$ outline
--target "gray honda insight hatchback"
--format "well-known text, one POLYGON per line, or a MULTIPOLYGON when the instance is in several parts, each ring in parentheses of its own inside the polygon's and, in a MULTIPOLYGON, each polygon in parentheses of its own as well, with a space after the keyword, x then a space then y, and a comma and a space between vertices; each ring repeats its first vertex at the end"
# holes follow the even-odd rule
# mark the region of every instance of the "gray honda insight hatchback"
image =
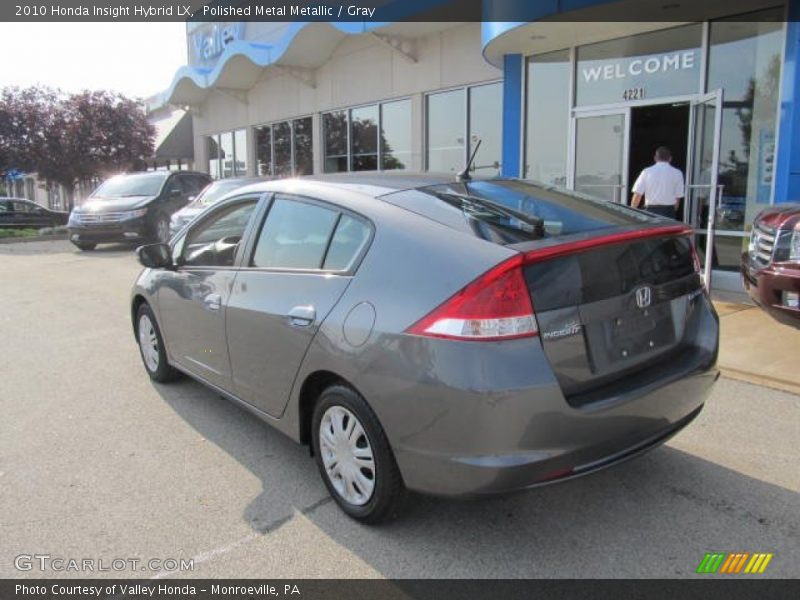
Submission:
POLYGON ((158 383, 185 373, 246 408, 298 442, 310 445, 326 487, 349 516, 372 524, 397 513, 406 489, 438 495, 471 496, 518 490, 582 475, 609 466, 659 445, 696 418, 717 376, 718 318, 702 284, 690 229, 672 220, 532 182, 510 179, 456 182, 447 177, 400 174, 352 174, 266 182, 240 188, 202 214, 169 243, 143 246, 137 252, 144 267, 132 291, 132 321, 146 371, 158 383))

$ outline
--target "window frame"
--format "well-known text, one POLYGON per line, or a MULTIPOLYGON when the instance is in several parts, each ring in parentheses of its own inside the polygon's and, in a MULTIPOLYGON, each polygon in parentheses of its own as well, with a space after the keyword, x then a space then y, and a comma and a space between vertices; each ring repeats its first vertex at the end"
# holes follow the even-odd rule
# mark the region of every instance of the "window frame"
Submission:
MULTIPOLYGON (((503 79, 496 79, 487 81, 466 85, 462 85, 444 88, 428 91, 423 94, 423 120, 422 124, 423 132, 423 169, 426 173, 430 171, 429 151, 429 143, 430 139, 429 130, 429 97, 441 94, 457 91, 463 92, 463 100, 465 115, 464 130, 465 148, 464 165, 465 167, 472 152, 470 112, 471 98, 471 89, 491 85, 500 85, 503 94, 503 79)), ((502 148, 501 146, 500 168, 502 169, 502 148)))
POLYGON ((413 116, 413 100, 411 95, 403 96, 324 110, 320 112, 320 141, 322 168, 322 174, 328 174, 342 172, 380 172, 413 171, 411 165, 405 169, 383 169, 384 151, 381 136, 383 129, 383 105, 404 101, 408 101, 412 122, 412 146, 409 153, 414 156, 413 139, 413 129, 414 125, 413 116), (352 132, 352 111, 369 107, 376 107, 378 116, 377 129, 377 162, 378 168, 374 170, 353 171, 352 132), (344 111, 346 117, 347 147, 347 171, 325 171, 326 160, 328 156, 326 152, 326 134, 324 122, 325 115, 344 111))
POLYGON ((375 234, 375 227, 373 222, 365 216, 335 203, 301 194, 277 191, 270 193, 270 197, 261 210, 257 211, 254 221, 250 224, 252 228, 252 235, 240 257, 241 261, 240 269, 255 272, 288 273, 322 275, 353 276, 356 272, 370 248, 375 234), (316 268, 259 267, 252 265, 255 251, 274 203, 278 199, 286 199, 290 201, 314 205, 337 212, 335 221, 328 238, 321 266, 316 268), (326 269, 322 268, 343 214, 353 218, 366 225, 369 231, 368 238, 352 262, 350 268, 345 270, 326 269))
MULTIPOLYGON (((248 151, 250 131, 251 127, 244 126, 231 129, 209 134, 203 136, 207 141, 213 139, 217 149, 216 156, 212 156, 210 152, 206 158, 209 172, 209 176, 211 171, 210 163, 214 160, 221 161, 220 155, 221 147, 221 139, 222 135, 230 134, 232 147, 232 174, 228 177, 223 176, 224 170, 223 163, 218 161, 218 176, 215 178, 211 176, 212 181, 242 177, 248 177, 249 161, 250 156, 248 151), (239 153, 237 149, 236 138, 235 134, 240 131, 245 131, 245 147, 243 151, 248 167, 240 174, 237 169, 237 157, 239 153)), ((206 146, 208 149, 208 142, 206 146)))
MULTIPOLYGON (((313 158, 313 145, 314 137, 313 114, 306 114, 298 116, 291 117, 254 125, 251 127, 253 138, 254 158, 253 163, 256 170, 256 176, 263 177, 276 178, 275 173, 275 147, 274 126, 284 123, 288 123, 290 127, 290 147, 291 177, 297 177, 297 169, 295 135, 295 121, 306 119, 311 119, 312 153, 313 158), (260 174, 257 138, 257 130, 269 127, 270 151, 270 173, 267 175, 260 174)), ((308 175, 313 175, 313 159, 312 162, 312 172, 308 175)))

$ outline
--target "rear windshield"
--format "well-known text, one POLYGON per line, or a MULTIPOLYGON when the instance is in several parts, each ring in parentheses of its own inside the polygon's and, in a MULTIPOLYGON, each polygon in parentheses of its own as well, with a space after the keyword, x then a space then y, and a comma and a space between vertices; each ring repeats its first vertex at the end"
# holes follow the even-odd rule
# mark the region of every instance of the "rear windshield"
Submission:
POLYGON ((152 173, 147 173, 127 175, 120 175, 109 179, 103 183, 93 192, 92 196, 111 197, 142 196, 154 196, 158 194, 165 180, 169 175, 169 173, 152 173))
POLYGON ((432 186, 387 194, 382 199, 455 228, 471 230, 479 237, 502 244, 508 244, 611 228, 630 226, 652 221, 654 217, 622 205, 600 200, 571 191, 529 181, 511 180, 486 180, 432 186))

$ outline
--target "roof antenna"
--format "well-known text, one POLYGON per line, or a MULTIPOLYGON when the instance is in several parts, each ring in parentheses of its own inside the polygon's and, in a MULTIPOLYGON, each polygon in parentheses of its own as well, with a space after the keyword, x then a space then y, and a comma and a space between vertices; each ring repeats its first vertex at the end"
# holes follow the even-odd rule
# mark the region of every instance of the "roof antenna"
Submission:
POLYGON ((482 141, 480 138, 475 138, 477 139, 477 143, 468 161, 464 170, 460 172, 456 175, 456 180, 460 183, 470 181, 472 178, 469 172, 471 168, 477 153, 482 141))

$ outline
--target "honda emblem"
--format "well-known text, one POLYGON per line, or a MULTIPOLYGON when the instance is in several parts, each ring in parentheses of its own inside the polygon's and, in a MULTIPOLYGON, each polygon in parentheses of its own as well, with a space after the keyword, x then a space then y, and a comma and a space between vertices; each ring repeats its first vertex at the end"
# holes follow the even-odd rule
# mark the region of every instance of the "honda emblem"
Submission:
POLYGON ((644 286, 639 288, 635 290, 635 295, 637 306, 642 309, 647 307, 651 305, 652 299, 652 288, 648 286, 644 286))

